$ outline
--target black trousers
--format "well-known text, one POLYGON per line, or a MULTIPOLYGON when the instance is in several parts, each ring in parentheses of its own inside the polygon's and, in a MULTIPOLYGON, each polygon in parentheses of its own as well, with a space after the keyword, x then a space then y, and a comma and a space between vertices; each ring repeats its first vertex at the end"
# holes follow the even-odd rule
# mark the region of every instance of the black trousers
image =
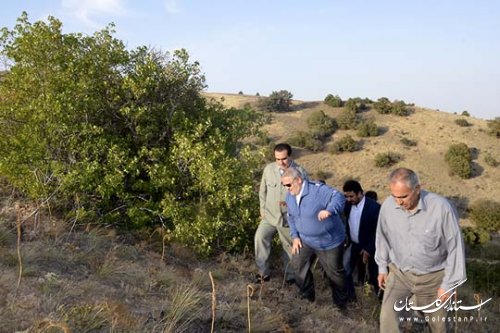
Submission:
MULTIPOLYGON (((346 265, 345 269, 346 271, 346 279, 347 291, 351 299, 356 298, 353 277, 353 273, 359 262, 362 261, 362 257, 360 253, 362 249, 358 243, 352 242, 347 249, 346 258, 347 260, 345 261, 346 265)), ((368 282, 375 287, 375 293, 379 293, 378 279, 377 281, 378 271, 378 267, 374 259, 374 255, 370 255, 368 262, 368 282)))
POLYGON ((301 295, 311 301, 315 299, 315 292, 313 275, 311 271, 311 266, 316 255, 329 281, 331 289, 334 304, 341 308, 346 307, 347 297, 345 273, 343 265, 343 253, 344 249, 343 244, 333 249, 327 250, 316 250, 310 247, 306 244, 302 243, 303 246, 298 254, 293 255, 291 262, 295 270, 295 281, 300 290, 301 295))

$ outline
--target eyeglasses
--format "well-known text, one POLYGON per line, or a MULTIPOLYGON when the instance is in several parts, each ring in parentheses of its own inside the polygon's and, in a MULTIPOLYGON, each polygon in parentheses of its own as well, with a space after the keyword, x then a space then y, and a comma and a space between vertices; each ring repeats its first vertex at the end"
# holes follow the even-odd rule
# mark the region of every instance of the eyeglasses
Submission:
POLYGON ((284 186, 288 188, 290 188, 292 185, 292 183, 287 183, 289 184, 281 184, 284 186))

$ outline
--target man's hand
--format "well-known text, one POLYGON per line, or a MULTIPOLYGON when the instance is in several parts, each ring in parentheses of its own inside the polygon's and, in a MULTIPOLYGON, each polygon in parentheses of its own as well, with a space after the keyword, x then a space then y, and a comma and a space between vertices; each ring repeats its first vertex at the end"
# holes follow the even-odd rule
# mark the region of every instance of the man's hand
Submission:
POLYGON ((370 255, 366 250, 361 250, 360 253, 361 257, 362 255, 362 260, 364 264, 367 264, 369 259, 370 255))
POLYGON ((302 244, 300 238, 294 238, 292 242, 292 255, 299 254, 300 250, 301 247, 302 249, 302 244))
POLYGON ((450 293, 446 293, 446 292, 447 291, 440 287, 437 291, 437 298, 441 300, 441 302, 443 302, 447 300, 450 297, 450 293))
POLYGON ((326 219, 332 215, 332 213, 326 210, 322 210, 318 213, 318 217, 319 221, 322 221, 326 219))
POLYGON ((379 273, 378 276, 377 281, 378 279, 378 285, 380 289, 385 290, 385 287, 387 279, 388 274, 386 273, 379 273))

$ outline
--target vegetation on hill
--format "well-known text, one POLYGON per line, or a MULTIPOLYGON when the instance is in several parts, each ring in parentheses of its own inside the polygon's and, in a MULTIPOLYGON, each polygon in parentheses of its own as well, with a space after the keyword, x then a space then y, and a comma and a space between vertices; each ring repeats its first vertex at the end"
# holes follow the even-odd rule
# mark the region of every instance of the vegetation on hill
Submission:
POLYGON ((286 90, 282 90, 278 91, 274 91, 267 97, 263 97, 260 104, 260 108, 266 111, 273 112, 285 112, 290 111, 291 104, 293 95, 292 93, 286 90))
POLYGON ((37 202, 58 207, 74 223, 98 223, 117 224, 129 228, 144 227, 161 228, 167 240, 175 239, 202 253, 208 254, 215 250, 241 250, 249 243, 258 212, 253 183, 261 157, 242 143, 244 139, 256 133, 264 119, 250 109, 232 109, 204 98, 200 93, 205 87, 205 81, 197 62, 191 63, 185 50, 176 51, 172 56, 143 47, 128 52, 122 42, 114 38, 111 26, 91 36, 62 33, 62 23, 51 16, 46 22, 30 23, 25 12, 12 31, 5 29, 0 40, 1 54, 13 62, 0 87, 0 117, 2 124, 0 131, 0 172, 18 190, 37 202))

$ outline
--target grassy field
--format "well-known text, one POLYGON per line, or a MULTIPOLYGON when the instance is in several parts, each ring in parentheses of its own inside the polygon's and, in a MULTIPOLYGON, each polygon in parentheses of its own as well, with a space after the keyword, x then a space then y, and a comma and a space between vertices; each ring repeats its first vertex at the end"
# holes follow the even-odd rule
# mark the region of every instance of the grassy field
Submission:
MULTIPOLYGON (((349 305, 347 313, 340 313, 333 309, 329 289, 319 269, 315 269, 317 300, 312 304, 297 297, 296 287, 284 284, 278 255, 274 253, 276 265, 271 281, 262 285, 249 283, 255 272, 252 248, 235 255, 226 254, 207 260, 198 259, 190 250, 174 244, 162 244, 160 234, 123 234, 111 229, 92 226, 70 226, 14 195, 3 185, 0 203, 0 333, 25 332, 293 332, 377 332, 379 307, 374 295, 362 286, 357 286, 358 302, 349 305)), ((406 117, 383 115, 368 110, 363 116, 373 118, 384 131, 383 135, 373 138, 363 138, 363 150, 333 156, 326 152, 314 153, 296 148, 296 160, 313 175, 321 171, 327 174, 326 182, 339 188, 344 180, 352 177, 360 180, 365 189, 377 190, 380 200, 389 194, 385 185, 388 169, 375 168, 373 158, 377 152, 394 151, 405 155, 399 166, 407 166, 417 171, 425 188, 460 200, 464 207, 480 198, 500 198, 500 167, 494 168, 483 163, 483 153, 488 152, 500 161, 499 140, 488 135, 485 121, 468 117, 471 127, 463 128, 453 123, 459 116, 417 107, 414 113, 406 117), (449 175, 443 157, 449 144, 463 142, 476 150, 475 176, 467 181, 449 175), (399 142, 404 137, 418 141, 417 146, 408 148, 399 142)), ((473 316, 483 320, 452 323, 452 332, 498 332, 500 327, 499 262, 500 244, 497 238, 484 247, 468 249, 469 282, 457 292, 464 305, 474 305, 480 299, 494 298, 479 311, 461 311, 456 314, 461 318, 473 316)), ((294 101, 294 112, 275 114, 266 129, 273 142, 286 141, 295 130, 305 129, 304 121, 312 111, 320 109, 332 116, 338 115, 342 109, 331 108, 320 102, 294 101)), ((257 104, 259 97, 211 93, 210 96, 218 99, 223 96, 225 105, 238 107, 257 104)), ((347 134, 355 135, 354 131, 337 131, 328 144, 347 134)))

